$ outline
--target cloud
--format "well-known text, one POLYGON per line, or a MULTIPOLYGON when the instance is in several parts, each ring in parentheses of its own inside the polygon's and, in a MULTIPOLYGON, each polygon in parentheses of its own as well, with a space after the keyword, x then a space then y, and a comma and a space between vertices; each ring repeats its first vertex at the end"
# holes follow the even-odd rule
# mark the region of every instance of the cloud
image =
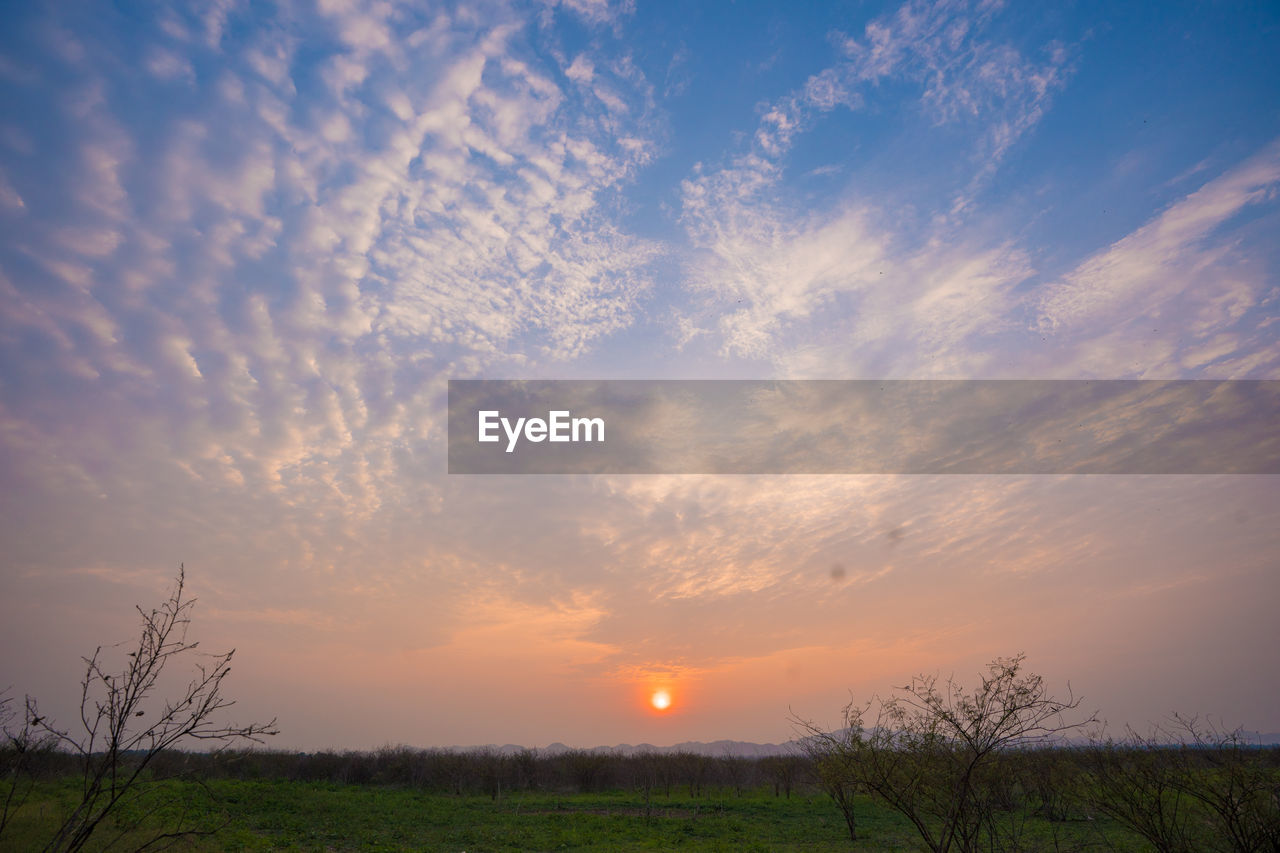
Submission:
POLYGON ((634 10, 633 0, 578 0, 542 0, 548 8, 560 7, 569 11, 591 24, 596 25, 612 24, 616 26, 623 17, 631 14, 634 10))
MULTIPOLYGON (((591 571, 581 577, 561 576, 527 562, 530 595, 563 596, 562 583, 592 589, 599 612, 584 638, 616 649, 598 663, 603 673, 671 667, 713 671, 737 661, 820 645, 832 650, 885 645, 909 634, 919 639, 913 659, 939 660, 956 638, 995 637, 1056 596, 1064 613, 1119 590, 1140 590, 1178 571, 1194 571, 1219 546, 1197 541, 1191 532, 1226 525, 1246 539, 1231 539, 1229 562, 1257 583, 1264 564, 1251 556, 1260 528, 1239 528, 1230 515, 1271 488, 1257 478, 1013 477, 610 477, 590 499, 567 489, 540 487, 543 502, 558 511, 543 515, 547 537, 567 537, 591 571), (1175 517, 1186 528, 1172 537, 1154 535, 1175 517), (833 563, 844 569, 843 577, 832 577, 833 563)), ((510 500, 489 503, 492 525, 513 523, 521 501, 518 492, 510 500)), ((1040 629, 1027 624, 1020 635, 1051 643, 1040 629)), ((525 541, 530 553, 542 551, 540 538, 525 541)))
POLYGON ((1274 313, 1270 266, 1276 259, 1265 235, 1280 181, 1280 143, 1272 142, 1254 155, 1180 199, 1134 231, 1086 258, 1060 278, 1040 287, 1035 301, 1034 328, 1052 342, 1054 369, 1076 375, 1235 378, 1271 376, 1279 365, 1270 318, 1274 313), (1253 211, 1261 218, 1258 226, 1231 229, 1231 225, 1253 211))
POLYGON ((145 63, 147 70, 161 80, 180 80, 189 84, 195 81, 195 73, 190 63, 171 52, 163 49, 155 49, 145 63))
POLYGON ((19 211, 26 207, 23 199, 4 174, 0 172, 0 205, 11 210, 19 211))
POLYGON ((689 281, 699 298, 683 319, 685 341, 707 331, 705 323, 712 322, 723 353, 772 361, 787 377, 914 376, 972 376, 984 371, 982 340, 1008 330, 1017 301, 1013 291, 1035 272, 1028 253, 1014 244, 982 245, 982 234, 932 238, 917 246, 886 226, 883 212, 867 207, 845 207, 802 214, 770 198, 774 169, 744 162, 737 168, 685 182, 684 221, 699 252, 689 264, 689 281))
MULTIPOLYGON (((1189 278, 1197 275, 1209 265, 1220 260, 1227 246, 1220 242, 1215 246, 1206 245, 1216 230, 1247 207, 1275 199, 1280 177, 1280 142, 1273 142, 1258 154, 1174 204, 1145 225, 1085 261, 1060 281, 1048 287, 1041 301, 1041 322, 1049 329, 1088 322, 1100 316, 1130 309, 1139 299, 1148 311, 1186 290, 1189 278)), ((1227 307, 1229 319, 1236 319, 1249 306, 1227 307)), ((1216 318, 1196 329, 1203 332, 1216 318)))
MULTIPOLYGON (((1037 59, 993 37, 999 15, 992 7, 911 2, 868 23, 861 38, 834 37, 843 57, 785 96, 760 107, 760 121, 747 150, 718 165, 699 164, 681 186, 681 220, 692 248, 685 262, 689 299, 672 311, 673 337, 686 349, 764 364, 786 377, 1101 377, 1266 376, 1276 363, 1267 323, 1268 265, 1273 261, 1260 224, 1252 225, 1241 216, 1271 217, 1277 172, 1275 142, 1060 277, 1044 281, 1037 270, 1040 255, 1053 249, 1029 245, 1009 227, 1020 214, 979 203, 990 179, 1013 148, 1040 120, 1073 72, 1073 50, 1059 42, 1046 43, 1037 59), (932 180, 925 188, 882 186, 874 170, 853 166, 840 183, 816 193, 799 190, 794 151, 801 137, 823 133, 822 116, 840 108, 866 112, 884 85, 914 85, 921 114, 932 126, 904 131, 904 144, 949 166, 919 166, 932 180)), ((822 165, 804 174, 826 174, 822 165)))
MULTIPOLYGON (((226 3, 197 15, 178 9, 156 29, 130 34, 155 77, 153 112, 140 123, 99 60, 112 45, 69 25, 40 23, 71 48, 47 59, 77 80, 57 132, 75 147, 75 170, 48 187, 45 198, 63 197, 62 207, 27 216, 14 237, 38 271, 8 272, 3 340, 9 349, 47 340, 52 359, 39 366, 15 352, 7 360, 33 384, 39 374, 92 377, 106 435, 149 435, 157 465, 172 465, 198 489, 272 493, 308 527, 328 518, 369 518, 393 495, 420 487, 397 479, 395 456, 437 438, 435 406, 443 376, 504 363, 572 359, 631 322, 655 248, 617 228, 601 206, 649 160, 644 77, 622 60, 592 61, 596 91, 563 90, 555 68, 541 64, 530 44, 541 33, 504 10, 488 19, 423 15, 385 5, 331 4, 312 22, 259 21, 255 27, 227 28, 237 8, 226 3), (200 109, 181 109, 161 87, 180 77, 197 90, 180 96, 200 109), (299 54, 303 38, 332 38, 328 53, 299 54), (221 70, 206 80, 191 69, 216 60, 221 70)), ((97 453, 72 426, 85 397, 56 381, 40 392, 41 408, 13 397, 9 411, 31 429, 47 428, 48 453, 68 460, 117 459, 94 479, 119 485, 133 478, 124 453, 97 453)), ((6 183, 2 197, 20 210, 24 197, 6 183)))
POLYGON ((1035 272, 1027 252, 1006 240, 992 247, 986 234, 957 231, 957 221, 1015 142, 1035 125, 1068 73, 1066 50, 1052 44, 1043 63, 1033 62, 1012 46, 985 38, 993 14, 986 7, 912 2, 867 24, 863 38, 835 37, 843 58, 776 102, 764 105, 750 150, 718 168, 701 167, 682 184, 682 219, 696 253, 689 264, 691 285, 704 300, 679 316, 687 341, 714 323, 722 354, 774 361, 791 375, 849 375, 874 366, 893 375, 959 375, 984 368, 970 359, 975 337, 999 332, 1010 314, 1012 290, 1035 272), (910 234, 882 204, 874 207, 864 200, 856 181, 843 190, 844 198, 820 206, 794 194, 787 180, 789 154, 799 136, 813 130, 820 116, 840 107, 861 111, 878 87, 892 79, 916 85, 921 109, 936 125, 973 124, 970 177, 950 193, 923 234, 910 234), (891 341, 913 354, 907 362, 892 353, 891 341), (823 318, 840 318, 824 329, 823 318))

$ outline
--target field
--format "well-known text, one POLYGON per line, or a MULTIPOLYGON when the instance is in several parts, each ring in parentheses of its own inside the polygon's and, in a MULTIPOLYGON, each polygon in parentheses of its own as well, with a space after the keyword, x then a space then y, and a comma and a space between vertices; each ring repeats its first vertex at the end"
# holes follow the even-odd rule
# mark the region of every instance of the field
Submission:
MULTIPOLYGON (((800 851, 921 850, 915 831, 900 816, 866 799, 857 803, 859 841, 852 843, 840 813, 830 798, 813 788, 776 796, 771 789, 705 791, 697 798, 684 789, 651 795, 647 803, 641 792, 555 793, 522 791, 496 798, 471 794, 456 795, 395 786, 283 780, 214 779, 207 782, 168 782, 155 793, 166 804, 148 823, 153 827, 170 826, 181 817, 191 826, 217 830, 216 835, 181 843, 179 850, 308 850, 571 851, 575 850, 800 851)), ((1150 848, 1109 821, 1080 819, 1057 822, 1028 818, 1018 850, 1144 850, 1150 848)), ((70 779, 39 782, 5 834, 6 850, 38 849, 55 827, 55 815, 72 804, 77 782, 70 779)), ((132 849, 155 833, 145 830, 127 834, 113 849, 132 849)), ((87 849, 101 849, 117 834, 114 822, 87 849)), ((138 816, 138 808, 121 816, 127 820, 138 816)))

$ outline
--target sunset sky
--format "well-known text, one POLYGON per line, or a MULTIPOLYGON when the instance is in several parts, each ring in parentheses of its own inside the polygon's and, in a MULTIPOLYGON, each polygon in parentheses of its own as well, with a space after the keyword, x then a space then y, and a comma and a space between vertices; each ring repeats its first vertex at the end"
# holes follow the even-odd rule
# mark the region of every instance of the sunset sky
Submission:
POLYGON ((279 718, 278 748, 608 743, 789 739, 794 715, 833 725, 847 700, 885 693, 920 672, 954 673, 966 685, 988 660, 1021 652, 1057 693, 1070 687, 1114 726, 1200 712, 1255 731, 1280 732, 1280 476, 626 475, 471 476, 445 473, 448 379, 1280 379, 1280 5, 1264 3, 656 3, 597 0, 454 4, 209 2, 12 4, 0 29, 0 685, 72 723, 85 653, 135 634, 135 604, 157 605, 185 562, 201 648, 238 651, 227 687, 240 720, 279 718))

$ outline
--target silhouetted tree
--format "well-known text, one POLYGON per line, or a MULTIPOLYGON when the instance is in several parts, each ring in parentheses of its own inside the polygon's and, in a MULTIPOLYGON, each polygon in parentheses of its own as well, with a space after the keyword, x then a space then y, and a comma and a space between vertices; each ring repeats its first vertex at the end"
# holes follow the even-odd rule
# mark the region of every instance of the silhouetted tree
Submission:
MULTIPOLYGON (((59 728, 40 711, 35 700, 27 698, 24 724, 31 738, 42 738, 79 758, 81 780, 80 799, 44 849, 51 851, 79 851, 112 815, 120 838, 139 831, 163 807, 173 804, 162 797, 161 776, 153 772, 155 759, 166 751, 192 742, 219 748, 246 741, 261 742, 264 736, 277 734, 275 723, 238 725, 224 722, 221 713, 235 703, 221 692, 235 650, 210 656, 197 653, 197 643, 186 639, 194 600, 185 596, 185 569, 181 566, 169 598, 158 608, 147 611, 137 607, 142 623, 138 640, 118 671, 111 669, 101 646, 88 658, 81 685, 80 732, 59 728), (156 696, 163 671, 175 660, 197 657, 187 687, 172 699, 156 696)), ((181 816, 177 825, 156 829, 146 841, 129 840, 138 849, 154 849, 191 835, 212 831, 186 826, 181 816)))
MULTIPOLYGON (((902 814, 913 825, 929 849, 941 853, 951 850, 972 851, 997 848, 1011 831, 996 816, 1005 796, 998 759, 1007 750, 1052 742, 1093 719, 1068 722, 1064 715, 1079 708, 1081 700, 1069 694, 1064 700, 1049 696, 1041 676, 1023 672, 1024 655, 993 660, 979 686, 969 693, 952 678, 941 684, 936 675, 918 675, 892 698, 879 701, 874 718, 868 726, 869 715, 876 702, 846 705, 843 729, 831 733, 805 721, 798 721, 807 732, 807 744, 828 789, 845 810, 851 790, 862 790, 902 814)), ((853 835, 851 811, 845 817, 853 835)))

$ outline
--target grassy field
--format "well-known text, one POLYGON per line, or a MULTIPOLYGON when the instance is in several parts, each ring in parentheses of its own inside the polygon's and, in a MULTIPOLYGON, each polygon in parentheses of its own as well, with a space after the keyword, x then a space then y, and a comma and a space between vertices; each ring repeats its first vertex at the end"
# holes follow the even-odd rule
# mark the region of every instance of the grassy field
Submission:
MULTIPOLYGON (((170 782, 158 792, 164 804, 155 815, 153 826, 170 825, 184 811, 188 826, 220 827, 216 834, 181 845, 184 850, 392 850, 484 851, 661 850, 716 851, 884 851, 921 849, 913 829, 897 815, 868 801, 858 803, 859 842, 851 842, 839 811, 828 797, 815 791, 797 792, 787 799, 764 789, 738 796, 731 790, 690 797, 684 792, 653 796, 647 805, 640 792, 558 794, 521 791, 495 801, 487 796, 454 796, 408 788, 278 780, 264 781, 221 779, 202 784, 170 782)), ((1144 850, 1149 848, 1109 822, 1078 820, 1053 823, 1029 817, 1017 850, 1144 850)), ((56 826, 57 815, 72 804, 76 787, 70 782, 39 784, 4 835, 6 850, 39 849, 56 826)), ((134 849, 151 834, 130 832, 113 849, 134 849)), ((116 824, 104 828, 89 849, 100 849, 117 834, 116 824)), ((124 818, 137 817, 137 807, 124 818)))

